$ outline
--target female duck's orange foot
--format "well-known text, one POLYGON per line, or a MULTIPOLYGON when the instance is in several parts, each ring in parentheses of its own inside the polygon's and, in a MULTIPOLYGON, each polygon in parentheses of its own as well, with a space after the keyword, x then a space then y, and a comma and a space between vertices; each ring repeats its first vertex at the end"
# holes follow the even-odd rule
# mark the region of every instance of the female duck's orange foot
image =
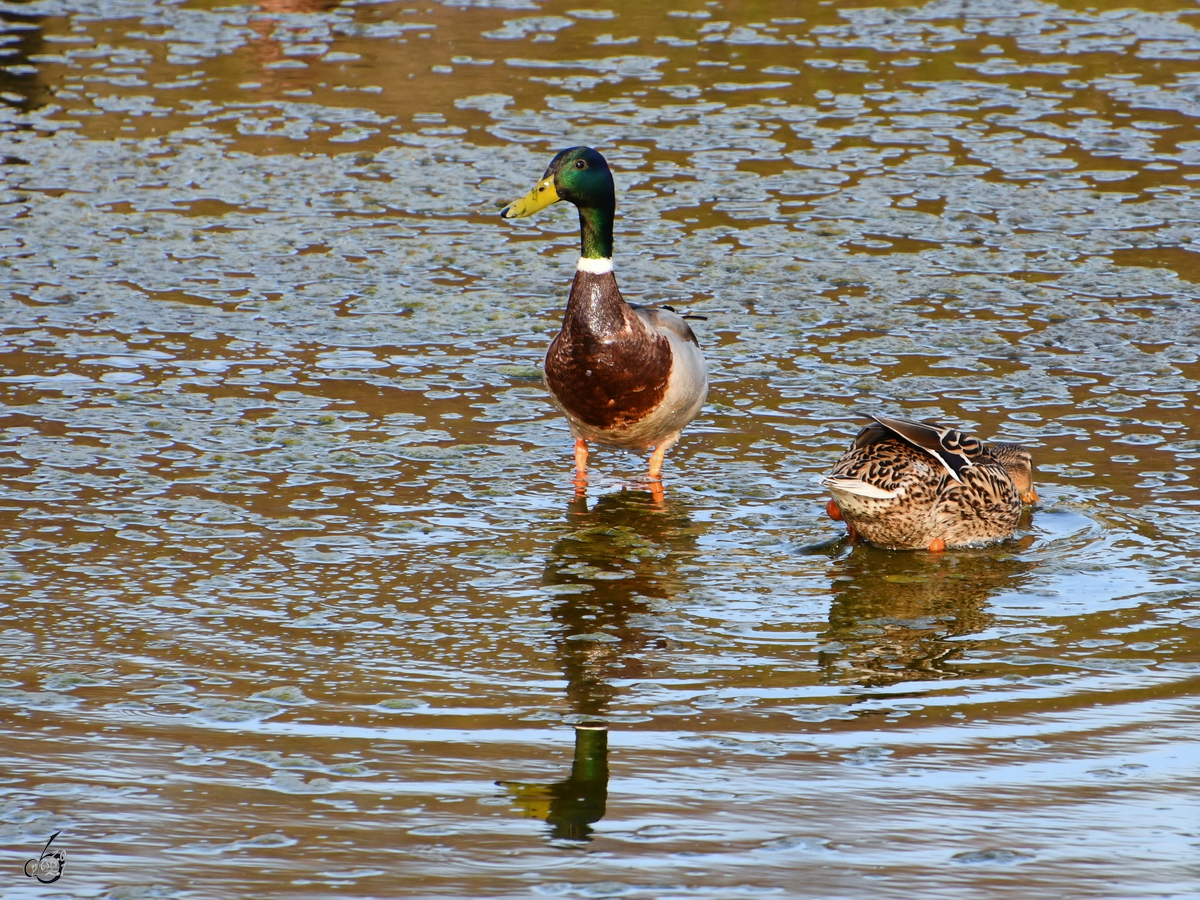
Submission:
POLYGON ((840 509, 840 508, 835 500, 830 499, 827 503, 825 508, 828 516, 835 521, 843 521, 844 518, 840 509))
POLYGON ((850 543, 856 544, 862 541, 862 537, 853 526, 847 523, 847 537, 850 543))
POLYGON ((947 546, 944 540, 939 537, 930 542, 928 549, 931 552, 942 552, 946 550, 947 546))

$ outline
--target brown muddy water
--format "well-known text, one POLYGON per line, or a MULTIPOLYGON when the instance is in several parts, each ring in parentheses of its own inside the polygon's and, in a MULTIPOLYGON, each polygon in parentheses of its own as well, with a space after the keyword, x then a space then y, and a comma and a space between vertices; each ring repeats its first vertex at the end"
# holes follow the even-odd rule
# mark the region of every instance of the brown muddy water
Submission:
POLYGON ((0 4, 1 303, 0 894, 7 898, 910 898, 1180 898, 1200 895, 1198 386, 1200 7, 1182 0, 671 3, 456 0, 415 2, 38 0, 0 4), (575 212, 564 205, 514 224, 496 213, 531 187, 556 149, 593 144, 610 158, 618 180, 617 273, 629 298, 693 310, 713 378, 708 406, 668 458, 662 503, 641 479, 644 458, 600 450, 585 497, 571 487, 571 438, 540 384, 539 361, 559 319, 578 251, 575 212), (871 410, 942 418, 1034 448, 1042 502, 1012 541, 989 549, 931 555, 846 547, 817 482, 871 410), (53 833, 68 862, 59 881, 40 885, 21 870, 53 833))

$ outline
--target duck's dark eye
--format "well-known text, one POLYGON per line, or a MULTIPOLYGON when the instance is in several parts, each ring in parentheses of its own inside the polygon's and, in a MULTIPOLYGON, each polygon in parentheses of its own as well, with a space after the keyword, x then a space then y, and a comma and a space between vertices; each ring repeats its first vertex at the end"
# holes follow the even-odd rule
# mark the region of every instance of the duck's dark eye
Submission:
POLYGON ((582 169, 586 168, 586 161, 582 160, 576 160, 574 166, 578 169, 582 169))

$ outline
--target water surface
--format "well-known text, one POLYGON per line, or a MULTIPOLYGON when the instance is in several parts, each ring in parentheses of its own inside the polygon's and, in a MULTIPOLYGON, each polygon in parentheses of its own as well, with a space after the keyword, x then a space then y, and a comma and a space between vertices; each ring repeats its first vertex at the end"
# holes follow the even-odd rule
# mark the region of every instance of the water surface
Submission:
POLYGON ((0 819, 7 897, 534 897, 1192 897, 1195 891, 1200 579, 1197 191, 1200 31, 1192 2, 719 4, 577 6, 531 0, 357 3, 41 0, 0 5, 0 274, 0 442, 0 819), (577 221, 566 204, 514 224, 496 213, 531 187, 557 149, 594 144, 617 173, 617 274, 628 298, 693 310, 713 380, 707 408, 668 457, 662 501, 641 477, 644 458, 599 450, 583 496, 571 484, 570 435, 540 386, 540 359, 558 324, 578 249, 577 221), (817 483, 871 410, 937 417, 1033 448, 1042 503, 1003 546, 935 555, 846 546, 817 483), (69 860, 62 880, 44 887, 18 873, 52 833, 69 860), (607 742, 572 725, 607 723, 607 742))

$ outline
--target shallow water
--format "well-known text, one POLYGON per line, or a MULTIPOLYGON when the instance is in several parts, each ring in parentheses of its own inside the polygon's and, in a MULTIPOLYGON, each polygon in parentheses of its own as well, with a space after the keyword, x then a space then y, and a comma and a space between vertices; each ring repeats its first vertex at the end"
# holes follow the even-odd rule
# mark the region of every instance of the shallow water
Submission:
POLYGON ((1197 193, 1200 29, 1193 3, 974 3, 610 5, 605 11, 529 0, 333 4, 48 0, 0 6, 2 318, 0 496, 0 826, 6 897, 914 897, 1194 897, 1196 880, 1200 566, 1197 193), (573 210, 507 223, 496 212, 531 187, 556 149, 585 142, 601 148, 617 171, 617 273, 627 297, 694 310, 713 380, 708 405, 667 459, 665 500, 653 499, 636 456, 599 450, 583 497, 571 485, 570 434, 546 401, 538 365, 558 322, 578 248, 573 210), (1033 448, 1042 502, 1010 543, 934 556, 845 546, 816 483, 872 409, 940 417, 1033 448), (18 874, 55 831, 67 870, 51 887, 18 874), (607 722, 607 745, 572 724, 607 722))

